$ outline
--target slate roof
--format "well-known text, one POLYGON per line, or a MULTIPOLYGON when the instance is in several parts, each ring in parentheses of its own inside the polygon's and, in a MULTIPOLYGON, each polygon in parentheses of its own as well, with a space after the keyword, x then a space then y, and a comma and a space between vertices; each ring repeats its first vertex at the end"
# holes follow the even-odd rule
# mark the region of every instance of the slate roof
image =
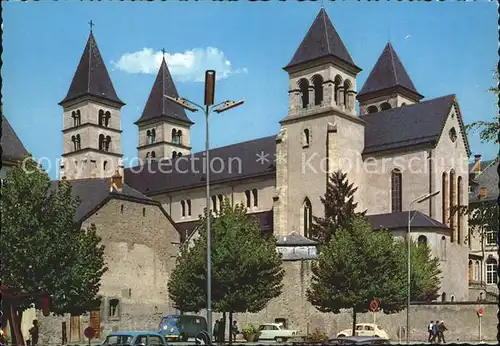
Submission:
MULTIPOLYGON (((262 233, 272 233, 273 229, 273 211, 272 210, 268 211, 261 212, 248 214, 249 216, 253 216, 257 217, 260 227, 262 233)), ((196 231, 199 224, 199 220, 193 220, 195 221, 181 222, 177 223, 178 228, 181 235, 181 242, 183 242, 188 238, 196 231)))
MULTIPOLYGON (((435 144, 441 134, 444 124, 452 106, 455 101, 455 95, 449 95, 433 99, 403 107, 399 107, 380 112, 368 114, 360 117, 365 123, 365 147, 363 153, 366 154, 405 147, 410 145, 429 144, 435 144)), ((465 144, 468 150, 467 139, 465 144)))
POLYGON ((67 102, 75 99, 79 97, 90 95, 112 101, 124 106, 124 103, 118 97, 111 80, 93 34, 91 31, 83 53, 66 96, 59 104, 61 105, 67 102))
POLYGON ((313 246, 318 245, 318 243, 301 235, 296 232, 293 232, 289 234, 289 235, 278 238, 277 242, 277 246, 313 246))
MULTIPOLYGON (((388 230, 395 229, 407 229, 408 225, 408 211, 401 211, 403 212, 387 213, 381 214, 367 215, 367 218, 373 229, 376 230, 383 228, 388 230)), ((411 211, 411 228, 430 228, 449 229, 448 226, 418 211, 411 211)))
POLYGON ((1 133, 1 153, 2 162, 12 161, 15 162, 21 162, 24 160, 24 156, 28 153, 26 149, 14 130, 8 121, 6 117, 2 114, 1 133))
POLYGON ((319 12, 301 43, 295 53, 292 59, 284 69, 317 59, 329 56, 334 56, 340 59, 359 70, 362 70, 358 67, 357 67, 323 7, 319 12))
POLYGON ((140 118, 134 123, 137 124, 152 119, 167 117, 193 124, 193 123, 186 115, 184 108, 168 100, 168 99, 163 96, 166 95, 176 98, 180 96, 179 95, 164 57, 163 59, 142 114, 140 118))
POLYGON ((482 172, 474 176, 473 180, 473 184, 471 184, 471 191, 469 194, 469 203, 474 203, 486 201, 493 201, 499 198, 499 159, 494 160, 481 162, 481 166, 482 172), (487 198, 480 198, 480 191, 482 187, 486 187, 487 193, 487 198))
POLYGON ((419 94, 396 52, 390 42, 388 42, 366 81, 356 97, 360 98, 364 95, 372 93, 397 87, 401 87, 409 91, 414 94, 416 99, 419 100, 424 97, 420 94, 419 94))
MULTIPOLYGON (((125 169, 125 181, 128 185, 149 196, 162 193, 190 188, 205 186, 204 161, 204 151, 192 155, 173 159, 166 159, 147 165, 134 167, 125 169)), ((211 184, 262 176, 275 173, 274 161, 276 148, 276 135, 209 150, 213 170, 210 175, 211 184), (266 155, 264 160, 258 160, 261 154, 266 155)))
MULTIPOLYGON (((69 181, 72 187, 72 196, 79 198, 81 202, 76 211, 75 216, 75 222, 81 222, 88 214, 94 210, 109 197, 126 198, 131 198, 139 202, 151 204, 158 204, 153 200, 127 185, 123 186, 122 192, 116 191, 110 192, 110 178, 95 178, 93 179, 83 179, 71 180, 69 181)), ((51 181, 53 188, 57 188, 59 181, 51 181)))

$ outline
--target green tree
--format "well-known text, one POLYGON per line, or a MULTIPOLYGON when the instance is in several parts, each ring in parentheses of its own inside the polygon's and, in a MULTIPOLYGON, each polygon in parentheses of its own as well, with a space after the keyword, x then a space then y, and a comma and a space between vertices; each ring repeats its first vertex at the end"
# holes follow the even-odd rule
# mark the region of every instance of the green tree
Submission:
MULTIPOLYGON (((85 231, 74 223, 74 215, 79 202, 71 196, 71 185, 65 181, 60 181, 56 187, 52 185, 48 175, 28 155, 23 163, 8 172, 2 187, 2 198, 0 203, 2 226, 1 240, 3 253, 2 262, 2 283, 25 292, 46 292, 51 298, 51 312, 58 314, 68 313, 78 315, 94 307, 98 302, 97 296, 100 279, 107 269, 103 257, 104 251, 94 225, 85 231)), ((31 306, 40 307, 39 298, 24 298, 18 307, 19 319, 24 310, 31 306)))
MULTIPOLYGON (((466 125, 466 129, 468 133, 472 133, 480 130, 479 135, 482 142, 493 142, 498 145, 500 138, 500 116, 497 111, 493 121, 485 121, 481 120, 475 121, 468 125, 466 125)), ((487 90, 497 95, 496 96, 497 101, 500 96, 500 91, 498 87, 499 76, 499 72, 497 68, 494 72, 495 79, 497 83, 497 86, 491 87, 487 90)))
POLYGON ((331 174, 324 197, 319 197, 324 207, 324 217, 314 217, 314 223, 312 227, 310 238, 322 244, 328 244, 334 233, 339 229, 344 229, 352 218, 356 216, 364 216, 367 211, 359 212, 355 212, 358 203, 354 202, 354 195, 358 189, 353 183, 349 183, 346 173, 342 173, 340 170, 331 174))
MULTIPOLYGON (((282 290, 282 280, 284 276, 282 265, 281 256, 276 250, 275 240, 263 237, 257 219, 246 214, 246 208, 242 205, 231 206, 230 202, 226 199, 223 203, 217 217, 211 216, 212 250, 212 296, 213 310, 219 312, 229 312, 231 320, 232 312, 260 312, 272 298, 279 296, 282 290)), ((185 311, 192 311, 197 312, 206 306, 206 267, 207 215, 206 211, 204 216, 200 217, 199 238, 195 240, 191 248, 186 248, 182 251, 168 284, 170 297, 178 308, 185 311), (186 289, 192 291, 186 294, 186 289), (187 294, 187 298, 181 296, 187 294)))
MULTIPOLYGON (((370 225, 363 216, 356 216, 343 228, 336 231, 329 243, 325 245, 312 267, 312 280, 310 288, 306 292, 307 299, 321 312, 332 312, 337 313, 342 309, 352 309, 353 315, 353 336, 355 328, 357 313, 363 313, 369 311, 371 301, 376 298, 379 302, 379 307, 387 314, 396 312, 405 308, 407 287, 406 251, 403 243, 396 241, 390 232, 385 230, 373 231, 370 225)), ((412 278, 411 284, 414 298, 430 295, 439 288, 439 273, 437 259, 428 260, 429 250, 419 250, 413 243, 412 278)))

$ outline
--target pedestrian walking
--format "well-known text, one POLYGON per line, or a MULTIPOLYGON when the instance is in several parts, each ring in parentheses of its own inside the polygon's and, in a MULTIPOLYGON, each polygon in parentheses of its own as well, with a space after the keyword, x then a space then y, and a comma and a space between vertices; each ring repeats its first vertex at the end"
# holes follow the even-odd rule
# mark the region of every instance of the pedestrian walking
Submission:
POLYGON ((430 321, 429 325, 428 326, 428 342, 431 342, 433 334, 433 327, 434 321, 430 321))
POLYGON ((448 330, 444 324, 444 321, 441 321, 440 325, 439 323, 438 336, 438 343, 442 343, 440 342, 446 343, 445 339, 444 332, 448 330))
POLYGON ((436 321, 433 325, 432 330, 432 336, 431 343, 436 343, 436 339, 438 338, 439 330, 439 324, 437 319, 436 321))
POLYGON ((33 327, 29 329, 29 333, 31 337, 31 344, 32 346, 36 346, 38 345, 39 333, 38 321, 37 320, 33 320, 33 327))
POLYGON ((219 332, 220 321, 218 320, 216 320, 213 328, 213 337, 215 342, 217 342, 219 339, 218 330, 219 332))

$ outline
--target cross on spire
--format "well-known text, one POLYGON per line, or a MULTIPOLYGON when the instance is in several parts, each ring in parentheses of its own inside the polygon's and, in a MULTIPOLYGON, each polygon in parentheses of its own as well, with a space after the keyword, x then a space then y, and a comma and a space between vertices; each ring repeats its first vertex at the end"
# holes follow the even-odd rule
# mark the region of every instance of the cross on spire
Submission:
POLYGON ((165 56, 166 51, 163 47, 161 51, 162 51, 163 59, 165 56))
POLYGON ((93 26, 95 26, 94 22, 92 20, 91 19, 89 23, 90 27, 90 30, 91 34, 93 30, 93 26))

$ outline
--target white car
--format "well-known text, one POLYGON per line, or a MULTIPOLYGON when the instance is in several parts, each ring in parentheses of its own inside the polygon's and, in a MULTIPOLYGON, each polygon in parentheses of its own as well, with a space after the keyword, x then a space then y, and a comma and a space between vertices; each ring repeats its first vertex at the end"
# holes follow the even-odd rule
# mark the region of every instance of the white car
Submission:
MULTIPOLYGON (((379 337, 383 339, 389 340, 389 336, 388 336, 387 332, 377 325, 372 323, 361 323, 357 324, 355 330, 356 336, 366 336, 379 337)), ((336 337, 341 337, 352 336, 352 328, 348 328, 350 329, 345 329, 338 333, 336 337)))
POLYGON ((265 323, 259 326, 260 333, 259 340, 275 340, 278 342, 284 342, 288 339, 296 336, 298 332, 295 330, 289 330, 284 328, 282 324, 276 323, 265 323))

